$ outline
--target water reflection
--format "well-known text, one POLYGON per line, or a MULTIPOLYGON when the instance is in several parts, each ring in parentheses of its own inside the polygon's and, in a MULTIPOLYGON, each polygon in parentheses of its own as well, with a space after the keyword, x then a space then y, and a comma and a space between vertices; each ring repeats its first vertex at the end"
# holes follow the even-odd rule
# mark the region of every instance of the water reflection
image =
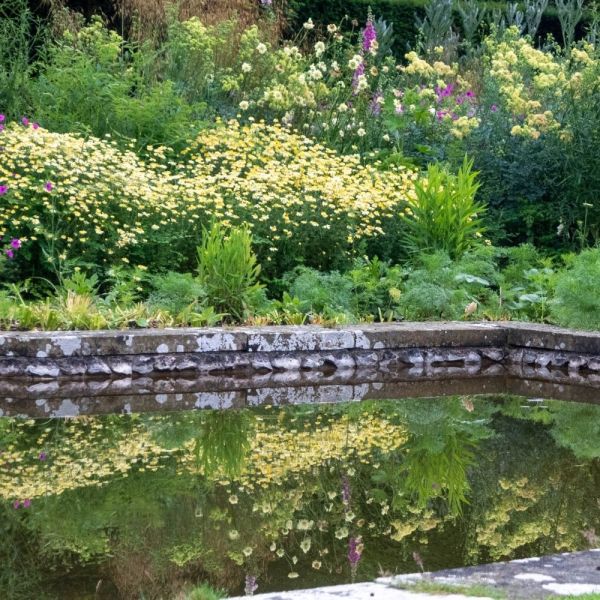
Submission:
POLYGON ((257 586, 260 591, 373 579, 380 572, 408 572, 419 568, 432 569, 585 548, 600 529, 600 406, 547 401, 532 404, 519 397, 457 397, 445 399, 386 401, 249 410, 101 416, 61 420, 0 419, 0 494, 1 502, 0 598, 93 598, 97 585, 111 598, 173 598, 189 583, 204 581, 238 594, 257 586))

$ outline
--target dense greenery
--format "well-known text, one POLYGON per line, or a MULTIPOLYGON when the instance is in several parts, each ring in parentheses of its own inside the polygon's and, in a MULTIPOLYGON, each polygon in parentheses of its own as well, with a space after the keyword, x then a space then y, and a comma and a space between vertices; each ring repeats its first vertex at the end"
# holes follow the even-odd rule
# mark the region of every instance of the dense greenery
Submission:
MULTIPOLYGON (((214 324, 219 322, 288 323, 445 318, 517 318, 556 322, 577 327, 598 327, 593 289, 598 284, 600 221, 600 58, 597 47, 598 21, 589 10, 585 22, 576 2, 558 2, 554 9, 561 24, 557 43, 540 32, 544 3, 484 12, 476 4, 434 0, 424 5, 416 39, 399 53, 400 32, 365 9, 359 23, 335 17, 341 5, 332 3, 297 25, 297 34, 280 34, 278 4, 259 3, 251 24, 232 18, 204 22, 168 6, 144 37, 133 23, 115 32, 98 16, 88 19, 55 6, 44 21, 33 15, 24 0, 3 3, 0 61, 0 233, 4 238, 0 319, 5 328, 81 328, 214 324)), ((299 17, 310 3, 295 2, 288 7, 299 17)))

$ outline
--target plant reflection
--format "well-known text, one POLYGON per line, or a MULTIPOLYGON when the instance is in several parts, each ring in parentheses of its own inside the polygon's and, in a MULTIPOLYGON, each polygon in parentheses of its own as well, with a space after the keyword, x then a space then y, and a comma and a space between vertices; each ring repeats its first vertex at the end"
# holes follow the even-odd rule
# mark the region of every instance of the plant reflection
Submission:
POLYGON ((0 492, 4 543, 0 552, 0 589, 5 597, 82 598, 103 578, 124 598, 174 597, 187 583, 205 581, 238 593, 298 587, 373 578, 379 571, 415 571, 414 555, 429 569, 587 547, 589 532, 600 531, 600 508, 595 500, 600 482, 600 447, 598 427, 600 407, 547 401, 542 407, 529 406, 522 398, 470 398, 388 401, 253 410, 78 418, 62 421, 0 420, 0 492), (580 440, 578 422, 592 438, 580 440))

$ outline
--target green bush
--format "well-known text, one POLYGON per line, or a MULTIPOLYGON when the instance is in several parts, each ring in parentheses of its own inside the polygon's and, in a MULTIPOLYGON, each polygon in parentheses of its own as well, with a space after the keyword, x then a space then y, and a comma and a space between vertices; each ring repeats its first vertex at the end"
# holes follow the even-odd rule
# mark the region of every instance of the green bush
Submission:
POLYGON ((343 274, 336 272, 323 273, 309 268, 301 267, 286 275, 285 279, 289 287, 289 299, 296 298, 300 312, 337 319, 345 317, 349 320, 393 320, 396 316, 396 304, 399 297, 404 271, 398 266, 392 266, 376 258, 371 260, 367 259, 358 259, 350 270, 343 274))
POLYGON ((568 269, 558 274, 556 281, 555 297, 552 306, 552 315, 560 325, 577 328, 592 329, 600 329, 600 247, 583 251, 580 255, 568 258, 568 269))
POLYGON ((416 260, 415 268, 409 273, 398 302, 398 310, 403 317, 409 320, 444 319, 458 319, 464 316, 468 305, 475 302, 475 307, 493 301, 494 295, 491 288, 496 283, 497 273, 490 251, 481 251, 477 253, 465 254, 460 261, 453 262, 446 252, 420 255, 416 260))
MULTIPOLYGON (((340 23, 346 15, 351 19, 355 19, 362 25, 366 20, 369 8, 375 16, 381 17, 393 25, 395 35, 393 48, 396 54, 403 54, 409 48, 414 48, 419 34, 416 23, 416 19, 422 19, 425 13, 425 6, 428 0, 329 0, 325 3, 321 0, 290 0, 286 3, 291 32, 298 30, 308 18, 312 18, 316 24, 340 23)), ((556 39, 560 39, 560 27, 555 9, 551 7, 544 12, 538 32, 538 36, 543 39, 550 33, 556 39)), ((491 12, 496 9, 505 7, 505 3, 495 2, 478 2, 491 12)), ((455 4, 453 11, 455 25, 459 26, 459 12, 455 4)), ((580 35, 583 28, 581 24, 577 31, 580 35)))
POLYGON ((195 277, 190 274, 181 274, 173 272, 168 273, 151 278, 151 283, 153 290, 148 297, 147 302, 150 307, 158 309, 165 310, 174 315, 181 313, 185 309, 191 306, 195 307, 202 306, 206 298, 206 292, 203 286, 195 277))
POLYGON ((542 256, 538 250, 530 244, 524 244, 516 247, 497 249, 496 256, 501 268, 498 284, 499 308, 502 316, 505 308, 509 312, 512 318, 544 322, 548 318, 550 303, 554 288, 555 271, 552 258, 542 256))
POLYGON ((26 112, 29 89, 33 48, 35 44, 41 42, 42 30, 36 36, 32 36, 32 31, 37 24, 25 0, 3 0, 0 4, 0 57, 0 111, 10 117, 17 118, 26 112))
POLYGON ((198 264, 198 281, 206 291, 207 302, 217 310, 227 314, 233 320, 241 321, 248 313, 248 309, 260 299, 261 284, 257 283, 260 267, 252 248, 252 236, 247 226, 234 228, 227 232, 218 224, 214 224, 210 230, 204 230, 202 242, 197 248, 198 264))
POLYGON ((337 313, 344 313, 351 314, 353 310, 353 289, 352 282, 345 276, 337 272, 322 273, 313 269, 300 267, 286 277, 290 280, 289 290, 292 297, 297 297, 300 301, 301 309, 305 312, 311 312, 315 314, 333 315, 337 313))
POLYGON ((185 101, 175 88, 174 82, 153 77, 154 50, 147 46, 138 46, 126 42, 115 32, 104 26, 100 19, 94 18, 90 24, 74 34, 67 30, 59 40, 48 46, 37 67, 41 73, 29 83, 32 114, 48 129, 59 132, 82 132, 100 137, 109 134, 119 138, 134 139, 138 151, 150 144, 166 144, 172 147, 181 146, 186 139, 192 136, 206 106, 185 101))

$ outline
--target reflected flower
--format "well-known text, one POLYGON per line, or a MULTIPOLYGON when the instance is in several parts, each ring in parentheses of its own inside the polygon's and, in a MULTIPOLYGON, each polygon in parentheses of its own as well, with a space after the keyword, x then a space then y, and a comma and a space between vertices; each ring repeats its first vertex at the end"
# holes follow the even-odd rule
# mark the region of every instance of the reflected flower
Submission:
POLYGON ((250 546, 243 548, 242 552, 244 555, 244 556, 248 557, 252 555, 253 551, 252 547, 248 547, 250 546))
POLYGON ((296 572, 289 572, 288 574, 288 578, 293 579, 300 577, 298 576, 300 575, 296 572))
POLYGON ((357 566, 361 558, 363 549, 362 539, 359 537, 350 537, 348 544, 348 560, 353 574, 355 573, 357 566))
POLYGON ((252 595, 257 590, 258 586, 256 582, 257 580, 256 576, 252 575, 246 575, 245 582, 245 586, 244 590, 246 595, 252 595))
POLYGON ((349 532, 347 527, 341 527, 335 531, 335 537, 338 539, 343 539, 347 537, 349 533, 349 532))
POLYGON ((238 503, 238 499, 237 495, 231 495, 228 500, 230 504, 234 505, 238 503))
POLYGON ((311 538, 305 538, 300 544, 300 546, 302 550, 305 554, 310 550, 311 546, 311 538))
POLYGON ((239 538, 239 533, 238 531, 234 529, 235 530, 231 530, 228 532, 228 536, 230 540, 235 540, 239 538))
POLYGON ((322 564, 321 561, 315 560, 312 563, 312 568, 316 570, 318 570, 320 569, 322 564))

